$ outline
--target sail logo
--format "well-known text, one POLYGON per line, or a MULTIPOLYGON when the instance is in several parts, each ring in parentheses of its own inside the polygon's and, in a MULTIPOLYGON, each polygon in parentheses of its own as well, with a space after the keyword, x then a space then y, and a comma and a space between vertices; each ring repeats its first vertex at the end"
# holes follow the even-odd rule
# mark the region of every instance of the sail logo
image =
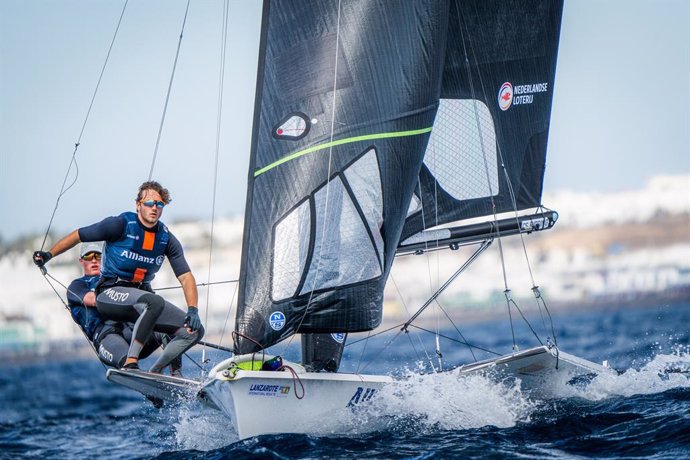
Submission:
POLYGON ((335 341, 339 343, 343 343, 345 339, 345 333, 332 333, 331 336, 333 339, 335 341))
POLYGON ((289 395, 290 390, 289 386, 274 385, 264 384, 251 384, 248 395, 259 396, 263 396, 284 397, 289 395))
POLYGON ((518 85, 513 86, 510 82, 505 82, 500 88, 498 94, 498 103, 501 110, 506 111, 512 106, 532 104, 534 101, 535 94, 548 92, 548 83, 546 82, 518 85))
POLYGON ((498 103, 501 110, 504 111, 508 110, 511 106, 513 101, 513 85, 509 82, 504 82, 501 86, 498 93, 498 103))
POLYGON ((285 315, 282 312, 278 311, 271 314, 269 318, 269 323, 271 328, 276 331, 280 331, 284 328, 286 321, 285 315))

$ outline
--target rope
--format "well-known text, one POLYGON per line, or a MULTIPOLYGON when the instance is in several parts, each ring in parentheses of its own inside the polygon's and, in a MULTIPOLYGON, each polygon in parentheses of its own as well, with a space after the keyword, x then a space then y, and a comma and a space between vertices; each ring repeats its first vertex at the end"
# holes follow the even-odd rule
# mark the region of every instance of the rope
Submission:
POLYGON ((68 167, 52 213, 41 246, 41 251, 44 249, 47 238, 59 205, 60 199, 76 182, 79 174, 76 158, 77 151, 79 147, 97 94, 116 38, 129 0, 125 0, 123 7, 104 62, 93 93, 91 99, 88 109, 72 154, 70 162, 68 167), (73 164, 75 168, 75 175, 74 179, 70 185, 65 187, 73 164))
POLYGON ((305 395, 305 389, 303 383, 296 372, 293 368, 287 365, 283 365, 277 369, 277 371, 288 370, 292 375, 293 382, 293 386, 295 389, 295 397, 299 400, 303 399, 305 395), (301 397, 297 391, 297 384, 298 382, 301 388, 301 397))
POLYGON ((152 178, 153 172, 159 147, 161 137, 169 101, 179 55, 185 26, 191 0, 188 0, 178 42, 176 53, 170 78, 165 101, 162 115, 160 123, 153 155, 150 171, 148 177, 149 182, 152 178))

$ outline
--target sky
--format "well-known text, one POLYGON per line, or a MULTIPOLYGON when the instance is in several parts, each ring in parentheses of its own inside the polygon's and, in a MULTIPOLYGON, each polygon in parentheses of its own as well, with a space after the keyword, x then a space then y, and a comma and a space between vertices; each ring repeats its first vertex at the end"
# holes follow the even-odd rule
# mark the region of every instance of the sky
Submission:
MULTIPOLYGON (((136 188, 149 176, 187 0, 130 0, 86 124, 86 117, 124 2, 111 0, 0 0, 0 216, 0 239, 7 241, 29 234, 44 234, 58 202, 51 229, 64 233, 134 207, 136 188), (57 201, 77 142, 78 173, 74 186, 57 201)), ((690 86, 690 0, 565 0, 550 132, 545 191, 609 192, 642 188, 651 176, 690 173, 690 106, 686 92, 690 86)), ((173 202, 165 211, 164 220, 211 219, 213 209, 223 11, 222 0, 192 0, 152 176, 171 190, 173 202)), ((230 6, 219 142, 215 218, 243 215, 255 89, 261 2, 232 0, 230 6)), ((72 167, 66 183, 76 177, 72 167)))

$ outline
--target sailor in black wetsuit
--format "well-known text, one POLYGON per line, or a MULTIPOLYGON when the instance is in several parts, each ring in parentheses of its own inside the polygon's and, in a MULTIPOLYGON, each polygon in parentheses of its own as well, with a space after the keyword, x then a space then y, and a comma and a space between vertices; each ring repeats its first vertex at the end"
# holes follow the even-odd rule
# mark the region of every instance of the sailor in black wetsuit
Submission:
MULTIPOLYGON (((81 244, 79 262, 83 271, 83 276, 72 281, 67 290, 67 301, 73 319, 80 327, 88 339, 92 342, 100 360, 109 366, 119 368, 125 363, 132 336, 132 324, 108 320, 104 322, 96 307, 96 301, 95 288, 100 278, 100 273, 103 244, 92 242, 81 244)), ((169 338, 165 334, 154 332, 141 351, 140 358, 146 358, 157 349, 168 342, 169 338)), ((170 375, 181 376, 181 358, 177 357, 171 364, 170 375)))
POLYGON ((165 333, 173 338, 151 368, 151 372, 159 372, 202 338, 204 332, 197 310, 198 293, 195 279, 184 257, 182 246, 177 239, 159 219, 165 206, 170 202, 169 192, 154 180, 143 183, 139 188, 136 201, 136 213, 126 212, 117 216, 109 217, 98 223, 75 230, 59 241, 48 252, 36 251, 33 256, 35 265, 42 266, 52 258, 83 242, 105 241, 101 275, 96 288, 98 311, 103 319, 124 322, 134 322, 132 338, 124 368, 138 368, 138 361, 145 345, 154 331, 165 333), (187 315, 181 310, 154 293, 150 283, 167 257, 181 285, 188 305, 187 315))

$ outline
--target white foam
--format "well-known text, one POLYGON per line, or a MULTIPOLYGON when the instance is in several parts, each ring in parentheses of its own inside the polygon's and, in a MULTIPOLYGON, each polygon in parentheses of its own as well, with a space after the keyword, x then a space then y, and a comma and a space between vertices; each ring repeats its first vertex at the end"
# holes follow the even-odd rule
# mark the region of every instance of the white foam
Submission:
POLYGON ((673 354, 658 354, 649 362, 639 369, 629 369, 620 375, 599 375, 585 388, 576 392, 573 396, 578 396, 592 400, 601 400, 606 398, 619 396, 628 397, 635 395, 655 394, 675 388, 690 388, 690 354, 687 349, 678 347, 673 354))
POLYGON ((231 421, 219 411, 201 407, 198 403, 190 402, 179 407, 178 411, 174 416, 173 426, 175 430, 175 440, 179 447, 185 450, 193 450, 208 451, 224 447, 238 441, 239 437, 235 430, 231 421))
MULTIPOLYGON (((498 383, 483 375, 461 375, 455 371, 423 375, 410 371, 401 379, 380 389, 368 404, 334 411, 326 420, 317 420, 305 430, 308 435, 347 436, 391 429, 414 429, 416 433, 437 430, 454 430, 473 429, 489 426, 508 428, 522 422, 530 422, 532 416, 545 402, 530 397, 521 389, 519 379, 498 383)), ((660 354, 639 369, 631 369, 620 375, 600 375, 582 387, 562 384, 560 398, 577 397, 595 401, 613 397, 629 397, 634 395, 659 393, 670 389, 690 387, 690 354, 687 347, 670 354, 660 354)), ((171 409, 176 442, 181 448, 208 451, 234 443, 239 439, 230 420, 220 412, 203 407, 196 403, 186 403, 176 409, 171 409)))
POLYGON ((537 406, 523 395, 518 383, 513 385, 496 383, 481 375, 463 376, 453 371, 436 374, 421 375, 409 373, 405 379, 386 386, 378 392, 369 405, 361 408, 353 414, 349 414, 349 420, 342 420, 350 431, 365 432, 412 424, 417 431, 437 429, 451 430, 477 428, 485 426, 512 427, 518 422, 528 421, 537 406))

